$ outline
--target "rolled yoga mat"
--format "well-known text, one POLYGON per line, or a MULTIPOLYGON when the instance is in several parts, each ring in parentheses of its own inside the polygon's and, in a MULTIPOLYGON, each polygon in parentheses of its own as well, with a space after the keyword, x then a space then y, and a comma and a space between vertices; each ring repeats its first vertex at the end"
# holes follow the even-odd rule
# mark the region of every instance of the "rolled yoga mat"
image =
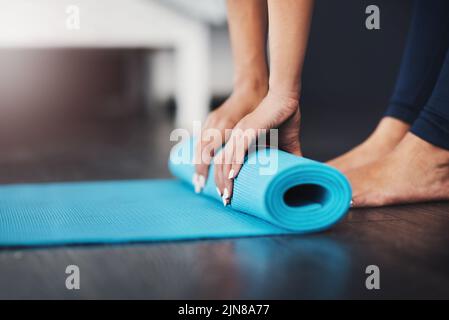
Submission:
POLYGON ((351 189, 345 177, 336 170, 323 164, 275 150, 251 153, 236 180, 231 205, 225 208, 216 192, 212 173, 201 196, 196 195, 190 182, 194 171, 192 162, 193 144, 190 140, 174 147, 169 162, 170 171, 180 180, 145 180, 5 185, 0 187, 0 246, 53 245, 88 243, 105 243, 182 240, 273 235, 312 232, 327 229, 342 218, 348 209, 351 197, 351 189))

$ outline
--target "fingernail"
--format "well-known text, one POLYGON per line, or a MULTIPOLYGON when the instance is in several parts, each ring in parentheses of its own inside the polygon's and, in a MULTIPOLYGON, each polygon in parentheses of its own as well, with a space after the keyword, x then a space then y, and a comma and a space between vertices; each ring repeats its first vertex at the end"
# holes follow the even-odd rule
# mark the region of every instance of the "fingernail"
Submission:
POLYGON ((226 206, 229 204, 229 192, 227 188, 225 188, 224 191, 222 198, 223 202, 223 205, 226 206))
POLYGON ((193 176, 192 181, 194 188, 195 193, 200 193, 201 189, 200 185, 199 184, 198 178, 198 174, 195 173, 193 176))
POLYGON ((234 169, 231 169, 228 176, 228 179, 233 179, 234 177, 234 171, 235 173, 234 169))
POLYGON ((228 205, 228 199, 222 198, 223 204, 225 207, 228 205))
POLYGON ((216 190, 219 196, 222 197, 222 195, 219 188, 217 187, 216 186, 216 190))
POLYGON ((199 185, 201 189, 205 187, 205 177, 203 175, 199 175, 198 180, 199 185))
POLYGON ((225 187, 224 189, 223 196, 224 198, 228 199, 229 197, 229 192, 228 188, 225 187))
POLYGON ((353 207, 354 206, 354 202, 352 199, 350 202, 350 207, 353 207))

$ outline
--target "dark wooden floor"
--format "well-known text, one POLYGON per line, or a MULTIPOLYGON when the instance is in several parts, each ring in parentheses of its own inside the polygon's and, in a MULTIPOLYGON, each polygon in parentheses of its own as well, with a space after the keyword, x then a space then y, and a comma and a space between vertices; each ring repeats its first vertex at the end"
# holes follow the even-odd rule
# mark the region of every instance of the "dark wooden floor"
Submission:
MULTIPOLYGON (((329 231, 318 234, 302 236, 268 237, 225 240, 137 244, 106 246, 101 245, 41 248, 0 249, 0 298, 62 298, 67 299, 92 298, 190 298, 287 298, 449 298, 449 203, 436 203, 365 210, 352 210, 344 221, 329 231), (71 292, 65 288, 65 267, 71 264, 79 265, 81 273, 81 290, 71 292), (375 264, 380 268, 380 290, 367 290, 365 286, 365 267, 375 264)), ((170 147, 168 137, 171 127, 168 121, 122 120, 94 122, 77 125, 64 124, 62 129, 46 127, 23 135, 1 132, 0 183, 148 178, 169 177, 166 161, 170 147)))

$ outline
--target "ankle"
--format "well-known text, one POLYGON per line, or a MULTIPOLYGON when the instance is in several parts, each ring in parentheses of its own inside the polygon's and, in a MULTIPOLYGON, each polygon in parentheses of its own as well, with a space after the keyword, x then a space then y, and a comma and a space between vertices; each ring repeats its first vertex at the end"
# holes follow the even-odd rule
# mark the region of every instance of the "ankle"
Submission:
POLYGON ((383 117, 373 133, 369 138, 372 143, 377 144, 381 147, 390 148, 395 147, 404 137, 407 133, 410 128, 410 125, 400 120, 390 117, 383 117))
POLYGON ((441 167, 445 167, 449 170, 449 150, 444 149, 434 145, 426 141, 421 138, 410 132, 405 136, 401 145, 401 149, 408 154, 415 158, 419 159, 423 159, 423 164, 429 164, 433 166, 441 167))

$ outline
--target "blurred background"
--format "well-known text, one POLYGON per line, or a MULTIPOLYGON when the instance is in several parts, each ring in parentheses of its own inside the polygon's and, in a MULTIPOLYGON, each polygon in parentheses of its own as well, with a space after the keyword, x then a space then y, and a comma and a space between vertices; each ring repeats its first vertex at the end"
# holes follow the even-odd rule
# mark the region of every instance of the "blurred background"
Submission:
MULTIPOLYGON (((174 128, 188 126, 192 120, 204 118, 208 111, 219 105, 232 90, 232 63, 226 23, 226 8, 224 0, 68 0, 12 1, 0 0, 0 179, 0 183, 41 181, 168 177, 166 162, 171 145, 169 134, 174 128)), ((305 156, 320 160, 326 160, 340 154, 361 141, 372 131, 387 105, 397 74, 410 18, 411 0, 377 1, 351 0, 341 1, 317 0, 303 78, 302 114, 302 140, 305 156), (379 6, 381 30, 365 29, 365 8, 372 4, 379 6)))

